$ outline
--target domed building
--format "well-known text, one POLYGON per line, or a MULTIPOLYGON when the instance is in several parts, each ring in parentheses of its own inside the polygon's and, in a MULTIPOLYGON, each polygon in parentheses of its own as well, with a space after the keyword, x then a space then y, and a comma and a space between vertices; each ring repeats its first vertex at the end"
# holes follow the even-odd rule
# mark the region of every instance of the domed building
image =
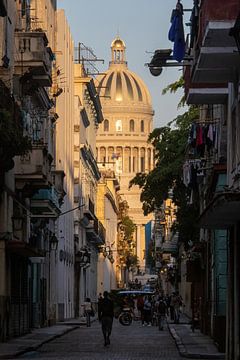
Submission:
POLYGON ((109 64, 108 70, 102 75, 97 78, 96 84, 101 100, 103 110, 104 120, 99 127, 97 135, 97 161, 105 166, 113 164, 120 183, 120 193, 122 198, 128 202, 129 208, 129 215, 137 227, 136 232, 136 254, 139 259, 139 264, 142 271, 145 267, 145 226, 152 218, 152 216, 144 216, 140 199, 140 189, 136 186, 129 189, 129 181, 139 172, 147 172, 153 168, 153 149, 151 145, 147 143, 148 135, 152 131, 153 117, 153 112, 150 95, 146 86, 139 76, 128 69, 126 58, 126 47, 124 41, 118 37, 111 43, 111 52, 112 58, 109 64))

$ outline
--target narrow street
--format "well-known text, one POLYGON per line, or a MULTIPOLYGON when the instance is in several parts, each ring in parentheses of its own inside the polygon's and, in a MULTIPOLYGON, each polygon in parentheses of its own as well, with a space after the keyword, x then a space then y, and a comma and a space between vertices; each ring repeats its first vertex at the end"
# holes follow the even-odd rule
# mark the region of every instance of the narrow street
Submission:
POLYGON ((94 359, 129 360, 161 359, 170 360, 181 359, 175 344, 166 326, 164 331, 159 331, 157 327, 142 327, 139 321, 135 322, 130 326, 123 327, 116 319, 113 326, 113 332, 111 338, 111 345, 108 347, 104 347, 100 324, 96 320, 90 328, 82 327, 42 346, 38 351, 27 353, 20 358, 25 359, 67 359, 72 360, 79 359, 96 360, 94 359))

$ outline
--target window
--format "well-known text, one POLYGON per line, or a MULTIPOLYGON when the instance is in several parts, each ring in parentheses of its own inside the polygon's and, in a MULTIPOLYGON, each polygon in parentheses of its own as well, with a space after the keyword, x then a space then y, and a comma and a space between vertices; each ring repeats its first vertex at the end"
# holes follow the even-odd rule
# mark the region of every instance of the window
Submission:
POLYGON ((136 170, 136 159, 134 155, 133 157, 133 172, 137 171, 136 170))
POLYGON ((144 120, 141 120, 141 122, 140 126, 141 132, 144 132, 144 120))
POLYGON ((134 120, 132 119, 131 118, 129 126, 130 130, 130 132, 134 132, 134 120))
POLYGON ((121 120, 117 120, 116 123, 116 130, 117 132, 121 132, 122 130, 122 121, 121 120))
POLYGON ((128 161, 128 170, 130 174, 131 171, 131 156, 129 156, 128 161))
POLYGON ((104 131, 107 132, 109 131, 109 122, 106 118, 104 121, 104 131))
POLYGON ((143 172, 145 171, 145 159, 146 158, 142 157, 140 159, 140 164, 141 168, 140 171, 143 172))

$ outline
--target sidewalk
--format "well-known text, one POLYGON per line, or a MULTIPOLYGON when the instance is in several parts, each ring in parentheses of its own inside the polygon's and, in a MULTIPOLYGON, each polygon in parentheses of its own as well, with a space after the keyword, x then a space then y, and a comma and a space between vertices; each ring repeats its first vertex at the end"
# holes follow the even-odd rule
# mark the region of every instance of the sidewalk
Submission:
POLYGON ((16 338, 12 339, 5 343, 0 343, 0 359, 12 359, 25 353, 30 351, 34 351, 40 347, 44 344, 73 330, 84 324, 85 325, 82 321, 76 319, 68 321, 63 323, 59 323, 53 326, 36 329, 32 330, 32 332, 23 336, 16 338))
POLYGON ((188 358, 203 359, 225 359, 225 354, 218 351, 217 347, 214 343, 213 339, 203 334, 197 328, 193 333, 188 319, 183 313, 180 320, 180 324, 174 324, 169 321, 168 326, 170 332, 176 343, 178 349, 181 356, 188 358))

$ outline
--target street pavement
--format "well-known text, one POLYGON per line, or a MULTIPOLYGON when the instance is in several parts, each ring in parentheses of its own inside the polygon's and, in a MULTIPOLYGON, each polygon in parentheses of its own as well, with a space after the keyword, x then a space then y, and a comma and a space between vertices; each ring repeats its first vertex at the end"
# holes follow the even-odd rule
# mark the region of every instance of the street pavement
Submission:
POLYGON ((213 358, 218 359, 223 358, 223 354, 218 353, 216 348, 211 339, 202 335, 198 331, 192 332, 189 325, 185 323, 177 324, 165 324, 164 331, 159 331, 156 326, 148 327, 142 327, 140 321, 134 321, 131 326, 123 326, 119 324, 118 320, 114 320, 113 329, 110 346, 104 348, 101 326, 96 319, 89 328, 81 324, 76 320, 50 327, 34 330, 32 333, 0 345, 0 358, 7 359, 26 359, 65 360, 63 359, 75 360, 79 359, 84 360, 143 360, 147 359, 152 360, 180 360, 182 356, 190 358, 204 358, 209 360, 213 358))

